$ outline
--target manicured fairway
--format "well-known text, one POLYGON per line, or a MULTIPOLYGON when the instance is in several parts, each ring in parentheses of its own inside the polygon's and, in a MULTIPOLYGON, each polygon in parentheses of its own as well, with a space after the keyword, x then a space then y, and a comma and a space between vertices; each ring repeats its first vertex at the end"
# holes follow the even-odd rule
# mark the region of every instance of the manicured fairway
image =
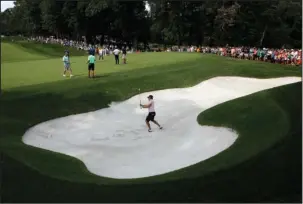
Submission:
MULTIPOLYGON (((64 48, 59 48, 53 45, 46 45, 36 44, 29 46, 30 43, 24 42, 22 43, 2 43, 2 50, 4 50, 2 58, 2 73, 5 77, 2 78, 3 89, 10 89, 15 87, 31 85, 57 81, 68 80, 62 77, 63 67, 62 58, 64 54, 64 48), (40 52, 42 46, 49 48, 40 52)), ((113 56, 106 56, 104 61, 101 60, 97 60, 96 69, 97 76, 105 76, 111 73, 128 71, 138 69, 142 69, 164 65, 171 64, 171 65, 198 59, 202 56, 189 54, 179 54, 177 57, 175 53, 154 53, 145 53, 137 54, 128 54, 128 64, 124 65, 123 64, 115 65, 113 56)), ((71 48, 71 66, 76 79, 87 77, 87 57, 84 51, 82 52, 71 48), (72 55, 76 52, 76 56, 72 55)))
POLYGON ((145 53, 128 55, 129 64, 116 66, 111 56, 106 57, 104 61, 98 61, 96 65, 98 78, 91 80, 86 77, 86 56, 72 56, 75 78, 62 78, 61 52, 56 57, 59 47, 53 51, 44 45, 50 54, 46 59, 29 49, 36 46, 27 44, 27 50, 23 47, 19 53, 18 44, 1 44, 7 47, 6 51, 2 49, 2 85, 4 92, 0 99, 0 148, 4 153, 3 202, 180 202, 276 202, 280 201, 291 202, 301 202, 301 172, 302 116, 301 112, 302 96, 301 82, 262 92, 228 102, 210 109, 199 116, 197 121, 201 124, 232 127, 240 133, 240 140, 228 150, 206 161, 185 169, 159 176, 133 180, 117 180, 99 177, 89 173, 81 162, 73 158, 52 152, 26 146, 21 141, 22 134, 33 125, 53 118, 90 111, 106 107, 110 101, 124 100, 137 93, 139 87, 142 92, 162 89, 191 86, 215 76, 239 76, 263 78, 290 76, 301 76, 301 68, 276 65, 258 62, 243 61, 193 53, 145 53), (14 53, 18 56, 24 56, 23 52, 30 53, 27 61, 23 58, 9 58, 7 53, 14 53))

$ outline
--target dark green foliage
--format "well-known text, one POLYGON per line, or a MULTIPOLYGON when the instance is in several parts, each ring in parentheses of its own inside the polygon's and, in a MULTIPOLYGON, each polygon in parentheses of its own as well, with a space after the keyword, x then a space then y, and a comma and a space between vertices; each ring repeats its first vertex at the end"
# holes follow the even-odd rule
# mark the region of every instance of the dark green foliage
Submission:
MULTIPOLYGON (((14 151, 22 151, 28 156, 32 155, 40 165, 59 173, 63 172, 68 174, 70 179, 83 180, 76 182, 52 178, 39 172, 8 156, 4 156, 3 202, 10 202, 301 202, 302 194, 301 175, 302 169, 301 146, 302 142, 301 83, 297 83, 234 100, 215 107, 200 115, 198 119, 201 124, 233 127, 242 135, 237 143, 223 153, 211 159, 188 168, 165 175, 159 177, 167 182, 158 182, 156 177, 145 180, 124 181, 124 184, 114 185, 106 185, 98 184, 102 179, 88 173, 84 166, 72 158, 50 152, 19 145, 14 141, 8 151, 10 155, 15 155, 14 151), (238 123, 245 118, 246 122, 238 123), (250 156, 249 160, 242 159, 250 156), (66 163, 70 164, 67 169, 66 163)), ((57 101, 69 102, 67 98, 57 95, 40 94, 26 99, 22 99, 22 103, 29 104, 33 101, 38 101, 41 107, 45 105, 40 101, 41 97, 48 100, 44 104, 50 103, 55 105, 57 101)), ((85 99, 95 97, 93 93, 84 97, 77 98, 78 104, 87 104, 85 99)), ((60 109, 62 115, 67 114, 68 110, 60 109)), ((107 98, 99 94, 98 98, 107 98)), ((97 104, 91 104, 93 108, 97 104)))
POLYGON ((189 2, 183 1, 169 1, 149 0, 150 12, 145 11, 145 1, 132 1, 128 2, 111 0, 66 1, 44 0, 17 0, 15 8, 7 10, 1 13, 1 26, 3 34, 52 35, 59 37, 70 37, 77 40, 86 35, 88 42, 95 42, 95 36, 102 36, 101 45, 105 35, 110 36, 115 40, 122 40, 130 44, 138 42, 151 42, 169 45, 240 45, 278 47, 301 47, 302 28, 302 1, 294 0, 259 1, 224 1, 218 0, 194 1, 189 2))

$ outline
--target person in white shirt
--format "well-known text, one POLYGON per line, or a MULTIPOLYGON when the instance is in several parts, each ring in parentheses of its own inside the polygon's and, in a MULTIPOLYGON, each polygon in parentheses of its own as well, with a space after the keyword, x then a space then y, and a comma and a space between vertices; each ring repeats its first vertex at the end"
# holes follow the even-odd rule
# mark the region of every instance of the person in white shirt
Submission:
POLYGON ((119 64, 119 56, 120 50, 116 48, 113 50, 113 53, 115 57, 115 63, 118 64, 119 64))
POLYGON ((102 52, 103 50, 103 56, 107 56, 108 50, 106 47, 103 47, 102 52))
POLYGON ((148 128, 148 132, 152 132, 150 125, 149 121, 150 122, 151 121, 155 124, 161 129, 163 129, 163 128, 155 119, 154 121, 154 116, 155 118, 156 114, 154 106, 153 96, 151 95, 149 95, 148 98, 149 101, 148 104, 145 105, 141 104, 140 105, 141 108, 147 108, 148 110, 148 114, 145 121, 148 128))
POLYGON ((99 60, 102 59, 103 60, 104 59, 103 55, 104 57, 104 52, 102 47, 98 50, 99 54, 98 52, 99 56, 99 60))

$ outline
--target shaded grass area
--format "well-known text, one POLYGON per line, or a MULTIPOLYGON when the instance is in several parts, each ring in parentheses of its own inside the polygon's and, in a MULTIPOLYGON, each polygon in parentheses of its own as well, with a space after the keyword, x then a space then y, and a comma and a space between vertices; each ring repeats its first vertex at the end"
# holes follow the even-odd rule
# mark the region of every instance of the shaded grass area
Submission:
POLYGON ((66 47, 56 44, 44 44, 36 42, 20 41, 13 41, 7 42, 8 41, 4 42, 1 42, 1 61, 5 63, 8 62, 17 62, 24 61, 39 60, 43 60, 58 57, 62 57, 67 48, 70 52, 71 56, 82 56, 86 54, 85 51, 79 50, 75 48, 70 47, 66 47))
MULTIPOLYGON (((212 108, 202 113, 198 118, 199 124, 232 127, 240 134, 239 142, 224 152, 213 158, 199 164, 192 168, 186 168, 187 174, 191 174, 191 170, 197 173, 192 177, 162 182, 141 184, 103 185, 65 181, 51 178, 36 171, 15 160, 10 156, 5 156, 3 191, 3 202, 10 202, 301 202, 302 194, 301 183, 302 161, 301 155, 302 133, 302 110, 301 106, 302 82, 280 87, 231 101, 212 108), (213 168, 214 163, 222 164, 225 168, 221 168, 203 175, 203 169, 213 168), (248 155, 254 152, 259 152, 251 156, 249 160, 239 161, 240 155, 248 155), (229 155, 228 152, 235 148, 238 154, 229 155), (256 149, 262 146, 261 151, 256 149)), ((45 153, 43 158, 45 165, 53 165, 53 170, 64 173, 67 166, 59 162, 62 158, 67 162, 69 157, 62 157, 58 154, 49 156, 45 153), (51 157, 56 157, 57 161, 51 157)), ((71 175, 79 170, 77 166, 71 166, 76 169, 69 169, 71 175)))
POLYGON ((14 43, 5 43, 1 42, 1 63, 13 62, 17 62, 19 61, 21 62, 35 60, 39 60, 39 59, 43 60, 47 59, 47 56, 43 56, 35 53, 30 53, 23 49, 21 49, 19 48, 21 47, 14 43))

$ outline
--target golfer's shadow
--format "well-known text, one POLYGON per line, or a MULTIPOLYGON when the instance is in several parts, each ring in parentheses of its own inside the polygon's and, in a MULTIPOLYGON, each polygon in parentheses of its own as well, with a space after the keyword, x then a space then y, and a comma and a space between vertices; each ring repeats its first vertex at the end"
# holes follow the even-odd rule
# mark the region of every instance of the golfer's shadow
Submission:
POLYGON ((102 75, 97 75, 93 77, 95 78, 104 78, 110 76, 109 74, 104 74, 102 75))
POLYGON ((76 77, 80 77, 85 75, 83 74, 76 74, 72 76, 76 77))

